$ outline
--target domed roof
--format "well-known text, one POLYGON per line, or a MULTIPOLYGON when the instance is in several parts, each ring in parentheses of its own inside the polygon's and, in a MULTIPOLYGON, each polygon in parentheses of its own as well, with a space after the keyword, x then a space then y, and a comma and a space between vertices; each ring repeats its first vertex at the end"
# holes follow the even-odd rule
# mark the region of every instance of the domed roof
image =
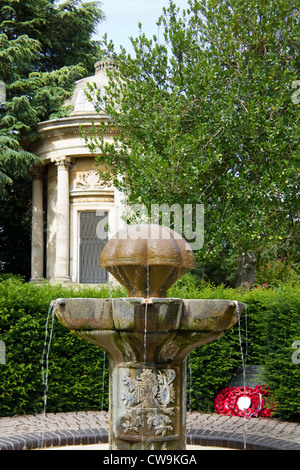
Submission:
POLYGON ((95 63, 95 75, 81 79, 76 82, 76 87, 74 92, 71 98, 66 101, 65 105, 73 107, 73 110, 70 115, 72 116, 89 114, 88 115, 94 114, 98 114, 95 110, 93 103, 89 101, 84 91, 89 91, 88 84, 92 85, 96 84, 98 89, 103 90, 108 83, 107 69, 111 69, 115 68, 115 63, 111 60, 106 59, 95 63))
MULTIPOLYGON (((44 121, 38 123, 39 138, 31 145, 31 151, 37 155, 45 163, 53 162, 62 157, 69 156, 73 158, 85 156, 91 157, 91 153, 82 137, 82 130, 90 132, 94 125, 99 127, 102 122, 107 122, 109 119, 104 110, 99 112, 95 110, 93 103, 88 100, 85 91, 89 91, 88 84, 92 85, 95 83, 100 90, 104 90, 109 81, 107 74, 107 69, 112 69, 116 67, 115 63, 111 60, 105 60, 95 63, 95 75, 87 77, 77 81, 72 97, 65 101, 64 105, 72 107, 69 116, 56 118, 44 121)), ((117 135, 119 130, 110 128, 107 132, 111 135, 117 135)))

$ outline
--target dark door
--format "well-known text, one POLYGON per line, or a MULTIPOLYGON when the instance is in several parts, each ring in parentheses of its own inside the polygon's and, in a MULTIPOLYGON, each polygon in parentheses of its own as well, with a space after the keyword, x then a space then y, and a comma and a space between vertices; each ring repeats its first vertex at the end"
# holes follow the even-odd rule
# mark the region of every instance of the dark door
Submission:
POLYGON ((85 211, 80 213, 80 238, 79 261, 79 282, 84 283, 97 284, 106 282, 108 279, 107 271, 103 268, 98 268, 99 257, 104 246, 107 241, 107 237, 103 240, 103 230, 98 231, 102 235, 100 239, 97 235, 97 226, 107 220, 108 212, 100 212, 100 216, 96 211, 85 211))

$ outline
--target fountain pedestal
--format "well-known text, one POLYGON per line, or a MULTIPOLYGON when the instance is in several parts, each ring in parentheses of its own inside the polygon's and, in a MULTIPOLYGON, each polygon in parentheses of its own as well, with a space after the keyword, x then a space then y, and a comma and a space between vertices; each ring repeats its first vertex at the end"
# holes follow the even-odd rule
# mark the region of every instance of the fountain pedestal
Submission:
POLYGON ((135 450, 143 449, 156 450, 184 450, 186 446, 186 357, 192 349, 219 338, 229 328, 235 324, 244 305, 235 301, 221 300, 187 300, 168 298, 160 298, 80 299, 58 299, 56 310, 56 314, 62 323, 80 337, 104 349, 110 356, 110 432, 109 441, 110 449, 135 450))
POLYGON ((110 432, 110 448, 118 450, 181 450, 185 449, 186 441, 185 423, 186 419, 185 395, 185 364, 169 364, 137 363, 133 364, 121 363, 112 363, 111 375, 112 379, 110 418, 112 424, 110 432))

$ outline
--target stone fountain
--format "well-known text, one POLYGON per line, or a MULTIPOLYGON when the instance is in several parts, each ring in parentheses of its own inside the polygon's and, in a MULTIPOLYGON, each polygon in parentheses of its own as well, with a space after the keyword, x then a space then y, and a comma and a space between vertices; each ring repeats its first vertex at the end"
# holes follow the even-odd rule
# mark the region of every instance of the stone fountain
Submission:
POLYGON ((142 224, 128 227, 114 236, 106 245, 101 253, 99 267, 105 267, 128 291, 128 298, 109 299, 75 298, 57 300, 56 314, 62 324, 71 329, 73 333, 105 350, 110 356, 109 445, 111 450, 184 450, 186 446, 186 357, 192 349, 217 339, 236 323, 245 305, 236 301, 166 298, 167 289, 188 270, 195 267, 195 257, 190 247, 180 235, 168 228, 153 224, 142 224))

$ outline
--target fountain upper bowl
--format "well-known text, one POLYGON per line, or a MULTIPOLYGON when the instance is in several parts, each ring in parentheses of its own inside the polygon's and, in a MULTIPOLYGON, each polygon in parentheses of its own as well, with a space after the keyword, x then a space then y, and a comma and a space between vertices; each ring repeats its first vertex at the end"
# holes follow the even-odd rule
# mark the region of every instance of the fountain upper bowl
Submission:
POLYGON ((161 298, 166 297, 167 291, 187 270, 195 268, 196 264, 194 254, 191 248, 181 235, 167 227, 156 224, 141 224, 137 225, 130 225, 125 228, 112 237, 105 246, 100 256, 99 263, 99 267, 107 269, 127 290, 130 297, 141 297, 146 298, 153 297, 157 297, 161 298))

